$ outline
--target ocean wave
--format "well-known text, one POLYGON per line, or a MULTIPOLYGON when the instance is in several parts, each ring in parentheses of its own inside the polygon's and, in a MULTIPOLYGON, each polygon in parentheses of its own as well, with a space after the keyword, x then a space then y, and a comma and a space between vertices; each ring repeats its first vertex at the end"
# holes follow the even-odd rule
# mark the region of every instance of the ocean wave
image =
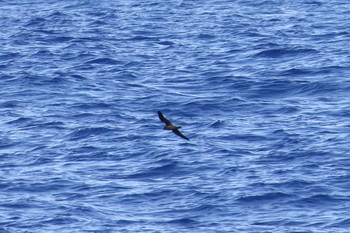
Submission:
POLYGON ((1 1, 1 7, 0 104, 0 198, 1 232, 258 232, 348 232, 348 152, 349 138, 349 73, 348 18, 350 6, 346 0, 321 1, 231 1, 227 0, 189 1, 65 1, 6 1, 1 1), (161 111, 192 140, 186 141, 169 131, 163 130, 164 123, 159 120, 157 111, 161 111))
POLYGON ((86 128, 78 129, 68 135, 67 135, 70 139, 71 140, 77 140, 85 138, 92 136, 94 136, 106 133, 111 131, 112 130, 104 127, 96 127, 94 128, 86 128))

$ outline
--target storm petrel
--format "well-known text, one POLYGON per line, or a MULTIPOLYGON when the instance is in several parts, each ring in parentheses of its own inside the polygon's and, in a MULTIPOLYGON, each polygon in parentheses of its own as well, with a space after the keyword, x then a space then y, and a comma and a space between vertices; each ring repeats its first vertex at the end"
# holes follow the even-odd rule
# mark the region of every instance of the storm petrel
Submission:
POLYGON ((166 124, 166 127, 165 125, 164 130, 172 130, 172 132, 181 137, 187 140, 191 140, 190 139, 183 135, 178 129, 182 127, 180 126, 178 127, 173 125, 168 119, 166 119, 160 111, 158 111, 158 115, 160 120, 166 124))

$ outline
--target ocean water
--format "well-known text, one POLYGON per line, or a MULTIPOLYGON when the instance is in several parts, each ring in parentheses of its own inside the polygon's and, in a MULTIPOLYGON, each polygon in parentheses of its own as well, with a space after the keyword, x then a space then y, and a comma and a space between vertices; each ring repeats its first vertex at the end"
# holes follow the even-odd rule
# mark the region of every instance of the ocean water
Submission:
POLYGON ((254 232, 258 233, 277 232, 311 233, 316 232, 349 232, 350 222, 350 5, 348 0, 176 0, 119 0, 90 1, 86 0, 1 0, 0 6, 0 232, 100 232, 254 232), (181 132, 192 140, 187 141, 166 130, 156 114, 159 110, 176 125, 182 125, 181 132))

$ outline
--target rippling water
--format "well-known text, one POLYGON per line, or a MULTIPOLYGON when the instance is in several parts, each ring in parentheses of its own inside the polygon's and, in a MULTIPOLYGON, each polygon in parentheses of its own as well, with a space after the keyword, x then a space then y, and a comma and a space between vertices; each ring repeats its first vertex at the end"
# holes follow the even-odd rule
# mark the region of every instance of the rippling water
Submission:
POLYGON ((306 0, 265 1, 261 0, 234 1, 230 0, 187 1, 136 0, 108 1, 2 0, 0 4, 0 95, 0 232, 300 232, 349 232, 350 222, 350 161, 349 157, 350 131, 350 36, 349 31, 350 5, 347 0, 314 1, 306 0), (156 114, 159 109, 192 140, 188 142, 166 130, 156 114))

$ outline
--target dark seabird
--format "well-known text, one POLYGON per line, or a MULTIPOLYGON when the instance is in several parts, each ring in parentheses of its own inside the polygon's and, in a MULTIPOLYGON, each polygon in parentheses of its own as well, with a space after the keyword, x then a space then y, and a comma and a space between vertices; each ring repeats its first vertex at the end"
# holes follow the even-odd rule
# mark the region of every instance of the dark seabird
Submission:
POLYGON ((191 140, 190 139, 183 135, 178 129, 182 127, 180 126, 178 127, 173 125, 168 119, 166 119, 160 111, 158 111, 158 115, 160 120, 166 124, 166 127, 165 125, 164 130, 172 130, 172 132, 181 137, 187 140, 191 140))

